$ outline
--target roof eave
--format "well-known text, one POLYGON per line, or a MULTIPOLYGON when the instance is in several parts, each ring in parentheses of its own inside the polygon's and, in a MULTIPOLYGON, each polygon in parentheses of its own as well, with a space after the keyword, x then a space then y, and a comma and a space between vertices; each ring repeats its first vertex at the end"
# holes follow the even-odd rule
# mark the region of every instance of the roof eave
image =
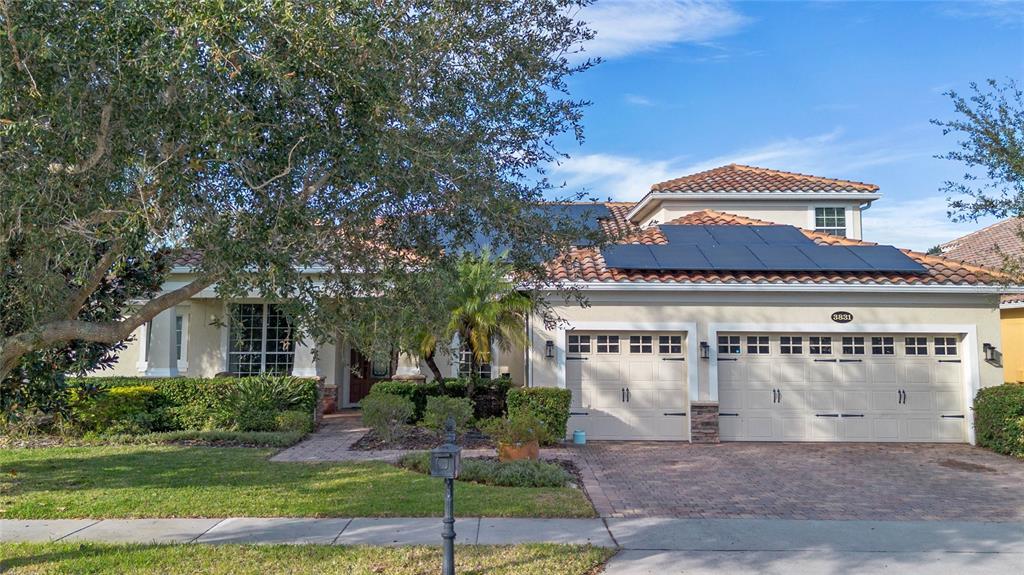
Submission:
POLYGON ((625 281, 577 281, 558 284, 563 288, 596 291, 773 291, 800 292, 839 291, 851 293, 948 293, 997 295, 1006 291, 1006 285, 919 284, 865 284, 831 283, 711 283, 625 281))
POLYGON ((771 201, 804 200, 811 198, 818 200, 856 200, 862 203, 869 203, 881 198, 881 194, 875 191, 823 192, 788 191, 784 192, 774 191, 758 192, 736 191, 696 192, 674 191, 663 191, 651 190, 626 214, 628 220, 635 223, 653 202, 674 199, 701 199, 705 200, 711 198, 718 200, 736 201, 766 200, 771 201))

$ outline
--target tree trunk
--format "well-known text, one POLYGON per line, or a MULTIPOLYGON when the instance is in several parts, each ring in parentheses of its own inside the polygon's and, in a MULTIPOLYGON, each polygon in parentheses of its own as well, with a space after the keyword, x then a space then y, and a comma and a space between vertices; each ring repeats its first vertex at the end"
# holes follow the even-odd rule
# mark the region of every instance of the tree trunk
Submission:
POLYGON ((439 388, 443 396, 445 389, 445 382, 440 370, 435 360, 435 354, 433 351, 424 357, 424 361, 427 365, 435 379, 438 382, 439 388))

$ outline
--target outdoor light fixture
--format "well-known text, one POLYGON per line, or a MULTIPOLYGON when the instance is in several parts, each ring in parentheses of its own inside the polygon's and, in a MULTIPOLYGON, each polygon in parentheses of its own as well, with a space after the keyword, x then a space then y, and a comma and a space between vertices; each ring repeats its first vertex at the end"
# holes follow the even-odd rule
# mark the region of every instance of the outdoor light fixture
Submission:
POLYGON ((545 344, 545 357, 551 359, 549 358, 554 358, 555 353, 554 352, 554 342, 551 340, 547 340, 545 344))
POLYGON ((700 351, 700 359, 709 359, 710 355, 710 347, 707 341, 701 341, 699 345, 700 351))
POLYGON ((989 343, 983 343, 983 350, 984 358, 987 363, 998 366, 1001 364, 1001 358, 1002 354, 998 351, 996 347, 989 343))

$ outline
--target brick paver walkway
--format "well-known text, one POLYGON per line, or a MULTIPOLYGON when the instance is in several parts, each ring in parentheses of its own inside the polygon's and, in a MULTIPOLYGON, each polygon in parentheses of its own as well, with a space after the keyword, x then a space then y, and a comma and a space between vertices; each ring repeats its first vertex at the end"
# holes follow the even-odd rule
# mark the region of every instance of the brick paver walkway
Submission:
POLYGON ((1024 462, 965 445, 910 444, 728 443, 714 445, 644 442, 596 442, 574 451, 578 464, 585 468, 584 481, 598 512, 605 517, 641 517, 831 519, 1024 521, 1024 462))

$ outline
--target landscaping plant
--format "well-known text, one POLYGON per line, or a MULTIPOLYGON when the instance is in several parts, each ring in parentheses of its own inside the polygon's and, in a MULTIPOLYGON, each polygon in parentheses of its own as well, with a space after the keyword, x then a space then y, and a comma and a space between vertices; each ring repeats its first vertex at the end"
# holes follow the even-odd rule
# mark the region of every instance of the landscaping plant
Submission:
POLYGON ((239 380, 221 406, 221 414, 223 421, 228 428, 243 431, 277 431, 277 416, 280 412, 297 408, 303 404, 305 391, 300 379, 288 377, 276 377, 268 375, 262 375, 239 380))
MULTIPOLYGON (((559 465, 541 461, 524 460, 501 462, 492 459, 464 458, 458 480, 497 486, 520 487, 562 487, 568 485, 571 479, 569 473, 559 465)), ((400 467, 425 474, 429 474, 429 452, 414 452, 402 456, 396 464, 400 467)))
POLYGON ((412 401, 400 396, 387 394, 371 394, 360 401, 360 407, 362 411, 362 421, 381 438, 386 441, 392 441, 403 433, 415 412, 415 407, 412 401))
POLYGON ((540 419, 544 424, 547 434, 541 443, 554 442, 563 439, 566 435, 567 426, 571 401, 571 391, 567 389, 539 387, 530 388, 514 388, 509 391, 507 397, 508 413, 510 417, 530 415, 540 419))
POLYGON ((440 396, 428 397, 422 422, 423 426, 436 432, 439 436, 443 436, 448 418, 454 419, 456 433, 463 433, 468 430, 469 424, 473 421, 474 409, 473 404, 468 398, 456 398, 440 396))
POLYGON ((1003 454, 1024 458, 1024 384, 1014 383, 1007 383, 1003 385, 980 389, 975 397, 974 404, 975 431, 978 445, 1003 454))

